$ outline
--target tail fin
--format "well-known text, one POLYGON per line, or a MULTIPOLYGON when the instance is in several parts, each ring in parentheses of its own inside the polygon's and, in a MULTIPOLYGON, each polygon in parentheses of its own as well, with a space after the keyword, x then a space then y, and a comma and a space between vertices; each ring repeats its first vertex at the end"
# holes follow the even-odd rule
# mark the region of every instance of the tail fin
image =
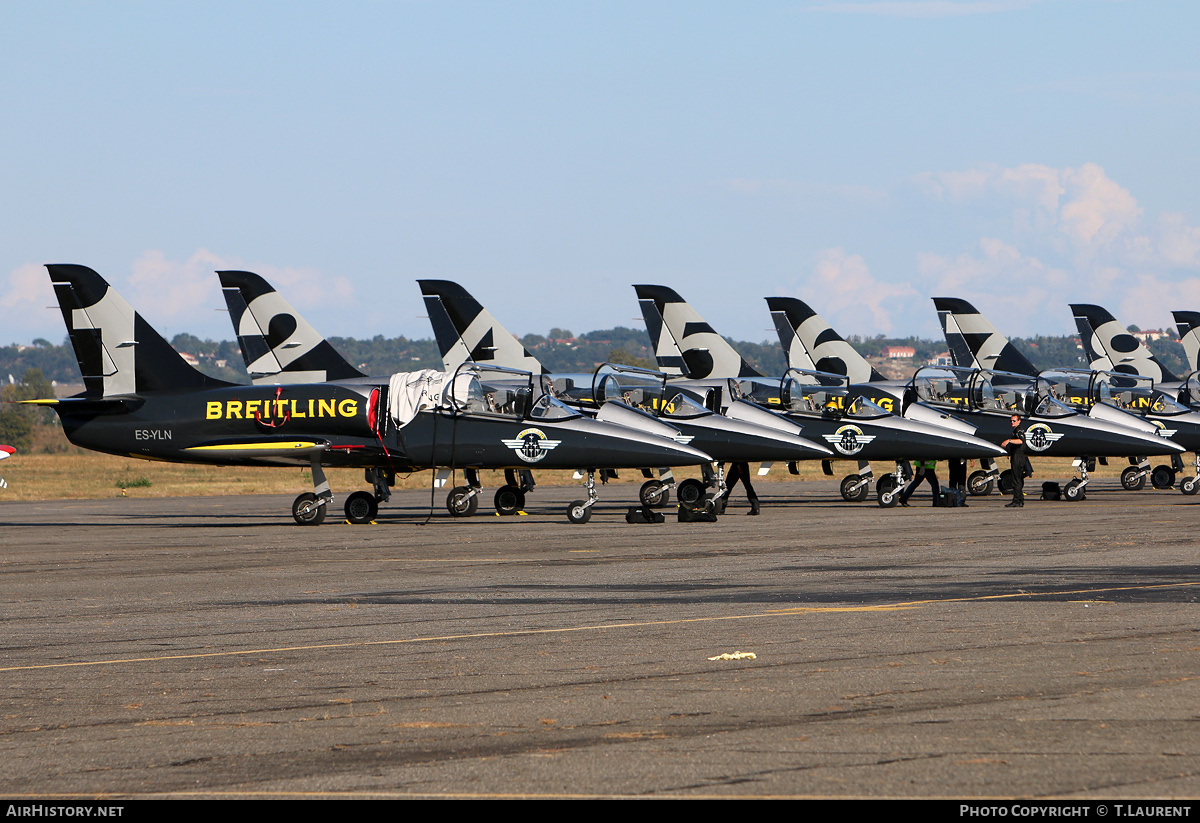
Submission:
POLYGON ((418 280, 445 367, 451 371, 466 360, 541 374, 546 372, 543 365, 468 292, 455 282, 439 280, 418 280))
POLYGON ((1172 315, 1176 322, 1180 337, 1180 341, 1184 348, 1190 371, 1197 371, 1200 367, 1200 312, 1184 311, 1173 311, 1172 315))
POLYGON ((232 385, 203 374, 191 366, 95 271, 85 266, 69 264, 49 264, 47 267, 85 384, 85 396, 107 397, 170 389, 201 389, 232 385))
POLYGON ((823 371, 847 376, 851 384, 860 384, 887 379, 872 367, 862 356, 803 301, 788 297, 767 297, 767 302, 790 367, 823 371))
POLYGON ((980 313, 967 301, 954 298, 933 298, 948 346, 956 366, 988 369, 1035 376, 1039 371, 1027 358, 980 313))
POLYGON ((1101 307, 1088 304, 1070 304, 1081 333, 1084 322, 1092 329, 1092 344, 1097 350, 1096 354, 1105 356, 1112 364, 1111 370, 1150 377, 1156 382, 1178 382, 1177 378, 1153 354, 1144 344, 1126 330, 1113 315, 1101 307))
POLYGON ((218 271, 221 285, 247 369, 254 384, 294 383, 349 379, 364 376, 352 366, 263 278, 251 272, 239 271, 218 271))
POLYGON ((653 299, 642 300, 639 295, 639 305, 651 342, 658 368, 662 372, 669 375, 689 376, 688 368, 678 342, 667 328, 664 318, 653 299))
POLYGON ((670 288, 652 285, 634 285, 657 356, 664 338, 663 331, 667 331, 681 353, 684 371, 693 379, 720 378, 762 377, 760 373, 747 363, 726 340, 716 333, 680 295, 670 288))
POLYGON ((1075 311, 1076 307, 1072 305, 1077 330, 1079 334, 1080 344, 1089 368, 1093 370, 1106 371, 1114 371, 1114 364, 1096 337, 1096 332, 1088 318, 1075 311))

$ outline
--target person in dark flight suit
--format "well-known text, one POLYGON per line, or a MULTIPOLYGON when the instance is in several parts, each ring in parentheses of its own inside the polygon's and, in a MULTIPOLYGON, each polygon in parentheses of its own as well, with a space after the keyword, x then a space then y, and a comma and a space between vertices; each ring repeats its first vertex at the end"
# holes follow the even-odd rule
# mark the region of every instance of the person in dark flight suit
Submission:
POLYGON ((1013 487, 1013 494, 1011 502, 1005 507, 1023 507, 1024 503, 1023 487, 1027 464, 1026 447, 1026 430, 1021 424, 1021 417, 1017 414, 1013 414, 1010 421, 1012 425, 1012 436, 999 444, 1009 453, 1013 487))

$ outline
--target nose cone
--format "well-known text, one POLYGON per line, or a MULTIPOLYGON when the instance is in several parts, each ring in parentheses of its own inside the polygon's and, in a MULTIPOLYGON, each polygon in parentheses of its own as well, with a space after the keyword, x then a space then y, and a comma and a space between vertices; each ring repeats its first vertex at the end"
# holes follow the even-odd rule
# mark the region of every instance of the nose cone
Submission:
POLYGON ((1067 434, 1062 444, 1075 455, 1102 455, 1108 457, 1122 457, 1178 454, 1188 450, 1164 435, 1166 431, 1149 424, 1149 431, 1133 428, 1107 420, 1094 417, 1089 414, 1048 421, 1049 426, 1055 429, 1063 428, 1067 434))
POLYGON ((581 434, 582 459, 575 460, 574 465, 595 468, 667 467, 703 464, 713 462, 713 457, 697 448, 678 442, 668 437, 613 423, 589 418, 576 418, 555 423, 554 428, 581 434))
POLYGON ((716 414, 686 419, 670 419, 671 424, 678 426, 684 434, 693 436, 692 444, 711 454, 717 461, 751 462, 763 461, 770 462, 815 459, 831 456, 832 451, 797 434, 795 425, 788 431, 774 425, 769 426, 716 414))
POLYGON ((971 434, 961 432, 924 422, 891 416, 886 418, 875 418, 870 421, 871 426, 880 430, 875 442, 878 446, 877 452, 885 450, 887 459, 905 460, 928 459, 974 458, 1003 456, 1006 452, 998 446, 971 434))

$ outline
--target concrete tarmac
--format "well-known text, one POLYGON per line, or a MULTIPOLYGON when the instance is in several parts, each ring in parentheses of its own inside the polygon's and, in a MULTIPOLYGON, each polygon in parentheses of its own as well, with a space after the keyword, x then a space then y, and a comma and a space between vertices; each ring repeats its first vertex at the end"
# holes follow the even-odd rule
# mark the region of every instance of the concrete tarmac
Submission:
POLYGON ((427 524, 428 492, 397 494, 375 525, 300 527, 290 521, 290 497, 255 497, 2 503, 0 797, 723 797, 1179 798, 1200 796, 1200 566, 1195 535, 1200 499, 1166 491, 1126 492, 1103 478, 1082 503, 1031 501, 1019 511, 998 495, 971 499, 969 509, 932 509, 923 489, 908 510, 844 503, 834 482, 758 483, 764 514, 749 518, 741 495, 718 523, 628 525, 623 516, 637 486, 602 487, 597 513, 587 525, 568 524, 564 508, 579 489, 536 489, 525 516, 450 518, 439 490, 427 524), (741 651, 754 658, 712 660, 741 651))

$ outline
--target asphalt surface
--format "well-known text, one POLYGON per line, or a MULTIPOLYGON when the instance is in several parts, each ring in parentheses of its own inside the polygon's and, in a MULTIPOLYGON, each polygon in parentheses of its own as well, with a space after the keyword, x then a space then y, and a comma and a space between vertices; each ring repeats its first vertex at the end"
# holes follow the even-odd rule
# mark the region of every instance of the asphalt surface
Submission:
POLYGON ((1147 798, 1200 797, 1200 568, 1195 537, 1200 498, 1163 491, 1124 492, 1103 478, 1080 503, 1032 501, 1019 511, 994 494, 959 510, 931 509, 924 490, 907 510, 841 502, 834 483, 760 483, 764 514, 747 518, 743 497, 716 523, 626 524, 623 515, 636 486, 606 487, 591 523, 571 526, 564 511, 577 489, 537 489, 524 516, 452 519, 439 504, 426 525, 427 492, 399 494, 374 525, 293 526, 286 497, 0 503, 0 580, 2 584, 0 795, 7 797, 914 797, 1147 798), (753 659, 710 660, 739 651, 753 659))

